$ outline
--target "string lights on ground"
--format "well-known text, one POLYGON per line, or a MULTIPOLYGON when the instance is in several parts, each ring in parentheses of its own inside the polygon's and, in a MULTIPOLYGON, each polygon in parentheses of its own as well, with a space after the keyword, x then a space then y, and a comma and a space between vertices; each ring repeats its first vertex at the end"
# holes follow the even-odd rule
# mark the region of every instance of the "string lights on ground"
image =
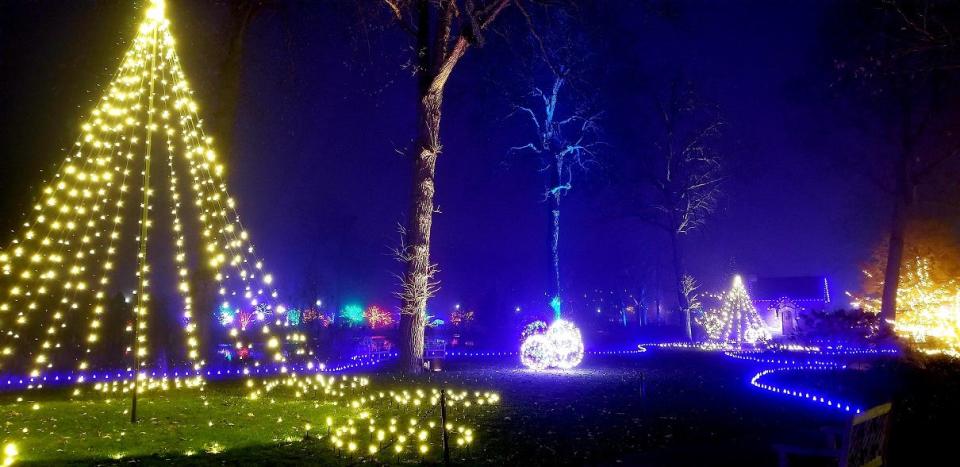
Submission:
MULTIPOLYGON (((222 438, 210 442, 208 430, 221 434, 232 432, 238 443, 249 444, 249 435, 236 436, 246 430, 262 430, 266 428, 275 435, 264 442, 287 443, 312 439, 333 456, 345 458, 352 462, 438 462, 442 455, 444 433, 448 438, 452 458, 467 456, 482 438, 481 431, 472 420, 498 410, 501 400, 499 393, 487 390, 472 390, 419 386, 376 385, 369 377, 325 374, 308 375, 289 373, 273 377, 247 381, 238 395, 235 387, 208 388, 182 417, 190 421, 179 426, 178 433, 187 456, 202 452, 216 454, 239 446, 222 438), (210 402, 212 397, 230 398, 227 405, 210 402), (441 399, 446 409, 442 417, 440 408, 441 399), (195 440, 190 437, 206 432, 195 440)), ((16 439, 3 440, 6 466, 15 461, 42 461, 52 454, 47 438, 64 436, 64 431, 28 430, 46 417, 57 416, 55 407, 21 398, 9 409, 29 412, 26 416, 7 424, 6 434, 18 435, 16 439)), ((153 453, 148 445, 123 443, 128 427, 107 422, 98 430, 107 437, 97 442, 106 446, 116 439, 118 448, 110 457, 123 458, 153 453)), ((85 399, 84 412, 96 418, 110 412, 117 401, 113 396, 122 392, 118 385, 103 383, 104 398, 85 399)), ((175 405, 178 401, 167 393, 162 397, 158 396, 154 404, 175 405)), ((69 450, 84 449, 84 441, 62 445, 69 450)), ((136 430, 155 431, 159 426, 146 425, 136 430)), ((171 391, 177 391, 169 381, 171 391)))

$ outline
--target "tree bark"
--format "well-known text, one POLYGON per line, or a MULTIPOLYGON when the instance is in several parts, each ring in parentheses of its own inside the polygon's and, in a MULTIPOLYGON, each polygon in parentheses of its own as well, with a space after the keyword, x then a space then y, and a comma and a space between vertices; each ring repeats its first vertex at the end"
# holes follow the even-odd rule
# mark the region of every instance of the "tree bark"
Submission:
POLYGON ((682 257, 679 244, 679 235, 675 229, 671 229, 670 234, 671 245, 674 265, 675 281, 677 288, 678 304, 684 315, 684 328, 686 337, 688 341, 692 341, 692 321, 688 302, 683 290, 683 272, 682 257))
POLYGON ((216 111, 213 117, 216 125, 219 150, 225 154, 232 154, 234 127, 236 123, 237 105, 239 100, 245 39, 250 25, 263 6, 259 1, 245 0, 234 6, 230 20, 230 35, 226 57, 221 68, 219 90, 216 105, 216 111))
POLYGON ((880 316, 882 327, 887 328, 896 318, 896 310, 897 292, 899 285, 899 276, 902 264, 907 220, 910 209, 914 203, 915 197, 915 182, 913 178, 913 126, 911 120, 911 109, 909 102, 905 98, 902 110, 901 135, 901 148, 896 164, 896 174, 894 208, 891 220, 887 259, 885 267, 880 316))
POLYGON ((416 4, 415 18, 418 23, 416 42, 420 72, 418 91, 420 97, 417 115, 417 154, 414 159, 412 205, 406 231, 406 244, 403 252, 406 269, 402 283, 399 362, 401 372, 415 373, 423 371, 424 329, 426 318, 426 305, 434 290, 434 267, 430 261, 430 239, 434 211, 435 173, 436 162, 441 150, 439 137, 443 96, 447 81, 454 68, 470 46, 472 40, 476 40, 483 29, 509 4, 510 0, 499 0, 480 12, 476 22, 460 32, 448 48, 451 36, 451 22, 456 13, 456 3, 452 0, 439 2, 440 10, 435 28, 431 28, 430 2, 422 0, 416 4))
POLYGON ((447 80, 455 65, 465 52, 469 44, 462 36, 456 43, 448 58, 422 89, 418 112, 418 154, 414 160, 412 206, 407 229, 407 268, 404 278, 404 289, 401 302, 401 333, 400 362, 402 371, 414 373, 423 370, 424 332, 427 299, 432 295, 433 281, 433 266, 430 261, 430 240, 434 208, 436 160, 441 151, 439 136, 443 95, 447 80))
POLYGON ((402 368, 409 372, 418 372, 422 367, 422 356, 424 348, 424 332, 426 304, 430 294, 433 271, 430 261, 430 240, 434 205, 436 160, 440 152, 439 135, 443 86, 436 92, 429 92, 421 98, 419 113, 419 152, 414 162, 413 205, 407 231, 408 250, 407 269, 405 277, 405 291, 402 302, 401 330, 403 338, 400 355, 402 368))
MULTIPOLYGON (((560 219, 560 200, 558 195, 552 195, 551 224, 552 233, 551 238, 551 246, 554 288, 554 297, 561 298, 560 264, 559 255, 560 219)), ((559 318, 560 308, 556 310, 557 318, 559 318)), ((562 307, 562 298, 559 305, 562 307)))

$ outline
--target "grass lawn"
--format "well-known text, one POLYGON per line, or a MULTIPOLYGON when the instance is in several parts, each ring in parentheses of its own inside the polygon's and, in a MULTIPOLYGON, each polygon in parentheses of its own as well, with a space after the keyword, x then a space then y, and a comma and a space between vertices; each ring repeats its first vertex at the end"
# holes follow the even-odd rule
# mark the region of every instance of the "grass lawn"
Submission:
POLYGON ((82 398, 67 398, 67 392, 48 394, 27 392, 17 395, 3 395, 0 401, 0 417, 3 421, 0 440, 15 442, 20 453, 19 460, 43 463, 157 455, 162 456, 224 451, 227 447, 234 448, 278 443, 303 438, 306 422, 320 426, 327 416, 342 416, 347 409, 327 402, 317 404, 286 396, 250 400, 238 384, 210 384, 205 390, 183 389, 142 394, 138 407, 140 423, 131 426, 129 412, 130 396, 93 394, 82 398))
MULTIPOLYGON (((728 358, 716 353, 659 349, 630 356, 589 356, 581 367, 570 371, 536 372, 521 369, 514 358, 448 360, 445 372, 408 377, 382 371, 371 379, 371 385, 343 390, 344 394, 308 393, 296 398, 297 387, 279 386, 256 400, 245 399, 246 390, 237 384, 210 383, 204 392, 186 391, 146 395, 141 406, 143 422, 132 430, 124 413, 127 401, 96 398, 60 403, 52 393, 33 411, 31 398, 18 403, 14 394, 0 398, 0 416, 4 419, 0 440, 15 439, 22 453, 18 460, 47 465, 54 461, 103 464, 256 465, 440 464, 439 414, 430 388, 463 388, 472 391, 465 396, 457 389, 447 413, 454 424, 452 461, 460 465, 774 465, 773 443, 812 445, 822 440, 821 427, 844 427, 850 415, 808 401, 785 397, 748 386, 749 377, 765 365, 728 358), (475 441, 468 446, 456 445, 466 425, 472 428, 475 441), (500 395, 495 404, 478 405, 488 389, 500 395), (378 442, 376 432, 388 430, 392 422, 397 429, 378 442), (325 418, 335 418, 334 429, 327 431, 325 418), (423 443, 429 448, 423 456, 416 452, 423 443), (397 444, 404 446, 401 455, 393 451, 397 444), (378 451, 372 455, 364 451, 371 445, 378 451), (121 452, 124 459, 110 459, 121 452)), ((960 383, 958 364, 950 362, 919 363, 893 357, 862 357, 856 370, 777 376, 768 382, 840 394, 864 408, 893 399, 895 416, 890 435, 891 461, 910 466, 945 451, 959 412, 955 391, 960 383)), ((832 465, 814 462, 803 465, 832 465)))
MULTIPOLYGON (((144 393, 138 404, 139 424, 130 425, 129 396, 92 393, 74 398, 69 390, 0 395, 0 447, 12 442, 17 447, 17 463, 42 465, 61 464, 124 464, 134 461, 145 463, 217 464, 225 462, 260 462, 265 465, 314 463, 319 465, 377 459, 388 462, 440 458, 441 435, 436 398, 440 395, 423 386, 363 384, 366 378, 341 376, 326 385, 281 379, 262 381, 253 389, 259 389, 259 397, 250 398, 251 391, 240 382, 213 382, 202 389, 176 389, 144 393), (369 453, 370 445, 376 445, 379 452, 369 453), (338 446, 330 442, 331 438, 342 440, 338 446), (384 431, 381 441, 376 431, 384 431), (394 448, 403 445, 399 454, 394 448)), ((467 423, 486 411, 496 410, 493 393, 467 393, 455 391, 450 394, 451 444, 461 437, 473 442, 475 426, 467 423)), ((460 451, 469 452, 465 445, 460 451)))

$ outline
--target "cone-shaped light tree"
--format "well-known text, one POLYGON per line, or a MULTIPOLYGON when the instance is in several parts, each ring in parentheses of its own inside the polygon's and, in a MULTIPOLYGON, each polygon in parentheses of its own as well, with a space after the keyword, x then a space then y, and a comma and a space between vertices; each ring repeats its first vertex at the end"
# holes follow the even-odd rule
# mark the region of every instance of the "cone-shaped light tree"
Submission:
POLYGON ((80 136, 42 192, 18 235, 0 254, 0 373, 21 374, 40 382, 51 373, 75 372, 74 380, 82 383, 92 370, 101 367, 95 359, 97 346, 121 343, 133 387, 157 366, 158 343, 149 340, 148 324, 164 321, 183 330, 183 361, 198 375, 214 345, 201 340, 198 326, 212 326, 212 313, 197 313, 194 300, 195 280, 204 274, 216 282, 216 297, 208 297, 219 309, 252 314, 255 324, 241 327, 237 319, 225 332, 238 354, 252 356, 242 361, 244 368, 260 365, 259 357, 283 364, 287 358, 273 329, 280 321, 272 275, 266 272, 237 213, 235 200, 228 194, 222 165, 205 130, 178 56, 163 0, 151 0, 145 17, 115 76, 81 126, 80 136), (156 281, 179 295, 175 316, 167 317, 150 301, 155 292, 153 263, 165 262, 158 270, 170 274, 156 281), (123 292, 132 307, 132 315, 111 316, 110 297, 123 292), (106 335, 106 322, 125 322, 123 335, 106 335))
POLYGON ((740 344, 745 343, 752 344, 760 341, 769 339, 770 335, 752 302, 740 276, 736 275, 733 280, 731 290, 725 294, 722 307, 718 310, 712 311, 714 319, 705 320, 704 324, 708 327, 707 333, 715 340, 740 344))

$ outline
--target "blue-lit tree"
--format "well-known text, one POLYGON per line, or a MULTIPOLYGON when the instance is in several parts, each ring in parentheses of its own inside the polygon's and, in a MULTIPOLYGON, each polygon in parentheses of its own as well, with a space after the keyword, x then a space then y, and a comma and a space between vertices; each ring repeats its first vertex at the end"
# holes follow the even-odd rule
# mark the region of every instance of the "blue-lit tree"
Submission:
POLYGON ((545 190, 543 196, 550 209, 550 242, 553 273, 551 308, 559 319, 563 303, 560 270, 560 232, 561 200, 572 190, 574 179, 588 171, 597 161, 598 152, 606 145, 601 138, 600 120, 602 113, 595 108, 593 87, 583 81, 588 72, 590 55, 583 50, 583 38, 574 29, 565 11, 559 10, 551 13, 552 17, 540 22, 542 28, 530 28, 530 40, 534 53, 534 64, 527 69, 523 78, 526 85, 521 96, 514 99, 512 115, 523 119, 528 123, 530 142, 510 148, 510 154, 532 154, 538 158, 540 172, 544 174, 545 190))

